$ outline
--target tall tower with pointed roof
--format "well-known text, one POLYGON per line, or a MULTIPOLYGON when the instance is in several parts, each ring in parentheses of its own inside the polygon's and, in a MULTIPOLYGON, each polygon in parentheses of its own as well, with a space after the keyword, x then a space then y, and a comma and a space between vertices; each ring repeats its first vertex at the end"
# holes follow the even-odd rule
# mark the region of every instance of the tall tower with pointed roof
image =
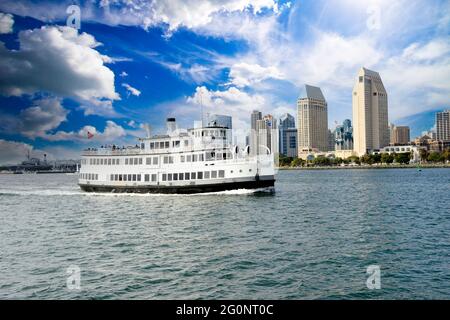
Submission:
POLYGON ((304 90, 297 102, 297 117, 298 139, 298 152, 300 153, 306 150, 323 151, 328 151, 328 120, 327 103, 320 88, 308 85, 305 85, 304 90))

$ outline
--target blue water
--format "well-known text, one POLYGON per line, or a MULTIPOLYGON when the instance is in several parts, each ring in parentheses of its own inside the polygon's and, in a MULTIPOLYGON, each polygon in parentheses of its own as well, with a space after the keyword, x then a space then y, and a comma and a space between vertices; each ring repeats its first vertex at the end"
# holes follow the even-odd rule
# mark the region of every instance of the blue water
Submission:
POLYGON ((376 170, 283 171, 279 173, 275 194, 257 194, 241 191, 202 195, 113 195, 85 194, 77 189, 76 176, 60 175, 0 175, 0 298, 49 299, 263 299, 375 299, 450 298, 450 170, 446 169, 392 169, 376 170), (366 285, 368 265, 379 265, 381 272, 381 290, 369 290, 366 285), (67 288, 67 268, 73 265, 80 269, 80 290, 67 288))

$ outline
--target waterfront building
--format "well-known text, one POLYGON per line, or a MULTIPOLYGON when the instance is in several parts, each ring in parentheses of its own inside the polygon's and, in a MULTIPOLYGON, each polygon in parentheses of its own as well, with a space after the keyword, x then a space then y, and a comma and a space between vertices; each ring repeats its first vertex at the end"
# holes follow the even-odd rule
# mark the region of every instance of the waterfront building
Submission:
POLYGON ((327 103, 320 88, 308 85, 305 85, 304 92, 297 102, 297 118, 298 140, 298 148, 299 152, 310 149, 321 151, 328 151, 328 124, 327 103))
POLYGON ((295 120, 293 116, 287 113, 280 117, 279 122, 279 154, 289 157, 297 157, 298 152, 297 151, 297 130, 295 127, 295 120))
POLYGON ((392 124, 390 126, 390 145, 405 145, 410 143, 410 128, 407 126, 396 126, 392 124))
POLYGON ((251 128, 249 137, 249 141, 248 145, 250 146, 250 152, 254 155, 258 154, 257 153, 257 142, 258 138, 257 125, 257 121, 262 120, 262 114, 261 112, 257 110, 253 110, 252 114, 251 115, 251 128))
POLYGON ((256 144, 257 148, 255 149, 258 154, 266 154, 267 150, 273 153, 278 152, 278 134, 276 118, 269 114, 264 116, 261 120, 256 120, 256 144))
POLYGON ((360 68, 356 82, 353 89, 352 103, 353 115, 353 128, 354 150, 360 156, 373 151, 379 150, 389 144, 388 109, 388 96, 380 76, 378 72, 372 71, 365 68, 360 68))
POLYGON ((444 110, 446 111, 437 112, 436 115, 436 126, 437 140, 450 141, 450 110, 444 110))
POLYGON ((328 146, 327 150, 330 151, 334 151, 335 149, 335 130, 331 131, 332 130, 328 129, 328 146))
POLYGON ((213 114, 208 117, 208 126, 218 126, 223 127, 229 129, 233 129, 232 126, 232 118, 231 116, 215 114, 213 114))
POLYGON ((344 120, 342 125, 338 125, 335 130, 335 150, 353 150, 353 131, 352 124, 350 119, 345 119, 347 120, 344 120))

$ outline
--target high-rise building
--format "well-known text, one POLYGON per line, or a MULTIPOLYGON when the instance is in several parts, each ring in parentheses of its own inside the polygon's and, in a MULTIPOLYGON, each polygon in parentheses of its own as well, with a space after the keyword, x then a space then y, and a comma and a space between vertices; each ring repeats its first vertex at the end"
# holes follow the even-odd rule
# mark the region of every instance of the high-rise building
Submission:
POLYGON ((450 139, 450 110, 444 110, 446 111, 437 112, 436 115, 436 131, 437 135, 436 136, 438 140, 449 141, 450 139))
POLYGON ((278 152, 278 133, 276 119, 271 115, 266 115, 260 120, 256 120, 256 146, 257 146, 256 150, 259 155, 265 153, 264 149, 266 147, 272 152, 278 152))
POLYGON ((328 124, 327 103, 320 88, 308 85, 305 85, 305 93, 297 100, 297 116, 298 144, 298 151, 299 153, 306 149, 309 149, 321 151, 328 151, 328 124))
POLYGON ((333 130, 328 129, 328 146, 327 151, 335 151, 335 131, 333 130))
POLYGON ((256 121, 262 119, 262 113, 260 111, 254 110, 251 115, 251 129, 254 130, 256 129, 256 121))
POLYGON ((410 128, 407 126, 396 126, 391 124, 390 127, 390 144, 394 146, 397 145, 407 145, 410 141, 410 128))
POLYGON ((297 130, 295 127, 295 120, 293 116, 287 113, 280 117, 279 122, 279 154, 289 157, 297 157, 297 130))
POLYGON ((208 117, 208 126, 217 126, 224 127, 230 129, 232 129, 232 118, 231 116, 215 114, 213 114, 208 117))
POLYGON ((351 121, 350 119, 345 119, 342 125, 338 125, 335 130, 335 150, 353 150, 353 130, 352 126, 351 121))
POLYGON ((379 74, 365 68, 361 68, 358 74, 357 80, 353 89, 352 105, 353 109, 353 128, 354 150, 359 156, 368 153, 374 150, 380 150, 389 144, 388 109, 388 99, 387 94, 379 74))

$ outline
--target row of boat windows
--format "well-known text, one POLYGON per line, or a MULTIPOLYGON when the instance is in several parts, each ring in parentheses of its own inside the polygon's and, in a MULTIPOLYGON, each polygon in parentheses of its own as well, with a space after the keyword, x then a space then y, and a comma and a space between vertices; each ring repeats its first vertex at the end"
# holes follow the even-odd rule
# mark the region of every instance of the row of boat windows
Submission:
MULTIPOLYGON (((229 152, 207 152, 206 154, 200 153, 202 154, 180 155, 180 162, 190 162, 205 161, 223 160, 232 159, 233 155, 229 152)), ((89 161, 89 165, 121 165, 121 159, 117 158, 90 158, 89 161)), ((143 165, 143 157, 136 158, 124 158, 124 165, 143 165)), ((145 160, 146 165, 158 165, 159 161, 159 157, 146 157, 145 160)), ((174 156, 163 156, 163 164, 174 164, 174 156)), ((81 163, 83 165, 88 164, 87 159, 83 159, 81 163)))
MULTIPOLYGON (((170 141, 161 141, 159 142, 150 142, 150 144, 149 145, 151 150, 158 149, 166 149, 170 148, 170 141)), ((172 147, 176 148, 181 146, 181 141, 179 140, 174 140, 176 141, 172 141, 172 147)), ((184 140, 184 146, 188 146, 189 144, 189 140, 184 140)), ((141 147, 143 147, 142 144, 141 147)))
MULTIPOLYGON (((162 174, 162 181, 172 181, 195 180, 223 178, 225 178, 225 170, 219 170, 217 171, 204 171, 196 172, 174 173, 162 174)), ((134 181, 138 182, 142 181, 149 182, 149 181, 156 182, 157 180, 157 174, 110 174, 110 181, 134 181)))
POLYGON ((192 172, 178 173, 174 173, 162 174, 162 181, 175 181, 192 180, 213 179, 220 178, 224 178, 225 176, 225 171, 223 170, 219 170, 217 171, 208 171, 192 172))
POLYGON ((90 180, 98 180, 98 174, 85 173, 81 173, 80 176, 81 179, 90 180))

